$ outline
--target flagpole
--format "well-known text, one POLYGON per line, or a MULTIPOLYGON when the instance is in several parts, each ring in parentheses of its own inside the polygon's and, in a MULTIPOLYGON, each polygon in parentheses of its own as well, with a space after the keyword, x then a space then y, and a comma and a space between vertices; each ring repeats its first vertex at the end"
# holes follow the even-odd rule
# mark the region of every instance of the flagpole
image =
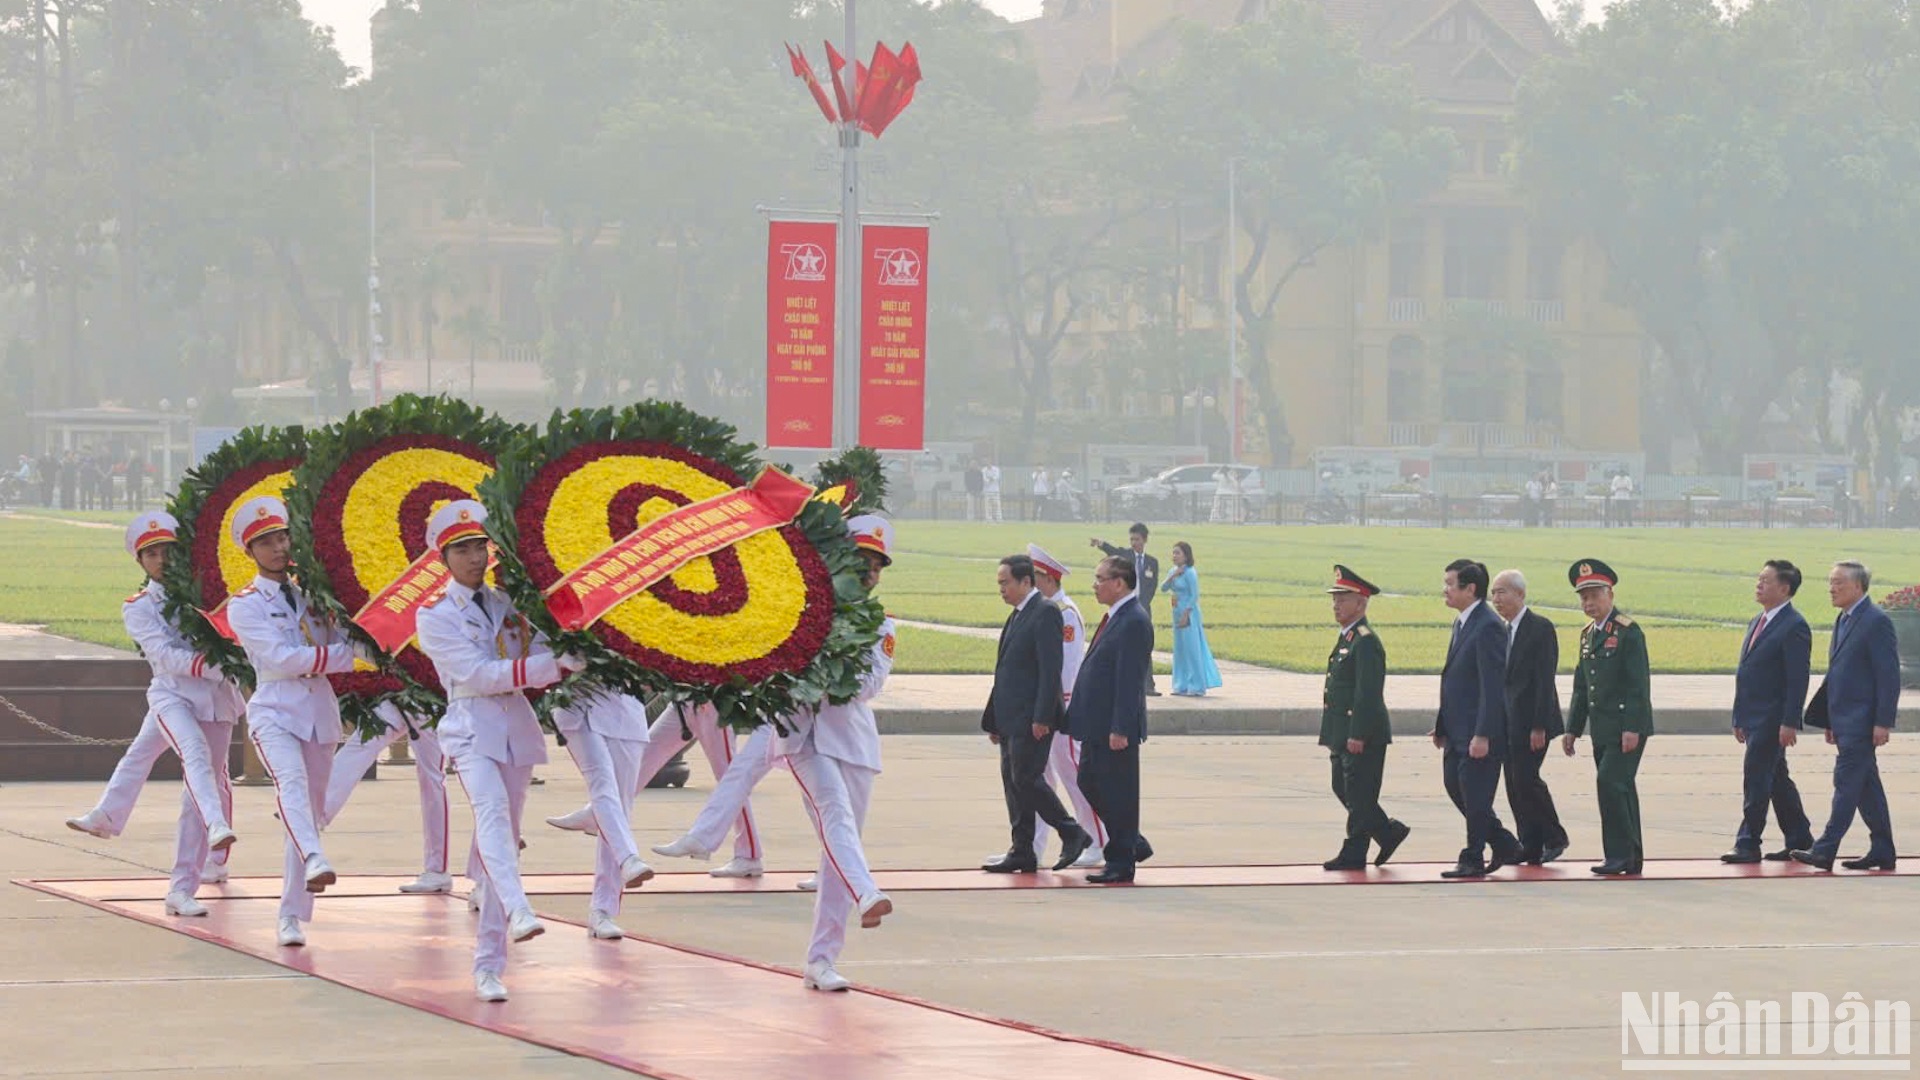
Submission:
MULTIPOLYGON (((859 128, 854 116, 841 116, 840 128, 842 159, 841 209, 839 231, 838 290, 840 295, 836 368, 837 403, 836 446, 848 449, 858 444, 859 391, 860 289, 864 267, 861 257, 860 222, 859 128)), ((848 66, 846 82, 854 82, 856 51, 856 0, 845 0, 844 55, 848 66)), ((850 99, 858 95, 858 85, 850 87, 850 99)))

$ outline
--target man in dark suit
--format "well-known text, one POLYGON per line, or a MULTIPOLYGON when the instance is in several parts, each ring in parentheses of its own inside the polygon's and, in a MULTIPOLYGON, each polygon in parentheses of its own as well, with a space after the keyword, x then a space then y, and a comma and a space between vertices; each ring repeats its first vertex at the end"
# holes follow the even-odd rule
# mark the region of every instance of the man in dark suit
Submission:
POLYGON ((1524 862, 1543 866, 1564 854, 1570 842, 1541 771, 1550 740, 1565 733, 1556 680, 1558 648, 1554 624, 1527 605, 1527 583, 1520 571, 1511 568, 1495 575, 1488 599, 1502 620, 1506 644, 1505 702, 1507 725, 1504 776, 1524 862))
POLYGON ((1733 849, 1720 857, 1727 863, 1748 864, 1762 861, 1761 841, 1770 804, 1785 841, 1783 849, 1763 856, 1770 861, 1786 861, 1793 850, 1808 850, 1813 844, 1810 822, 1788 768, 1786 750, 1796 744, 1810 679, 1811 629, 1791 601, 1803 579, 1801 571, 1788 560, 1768 560, 1758 575, 1754 598, 1762 609, 1746 630, 1737 667, 1731 732, 1744 747, 1743 817, 1733 849))
POLYGON ((1001 596, 1014 610, 1001 632, 992 690, 982 718, 982 728, 999 748, 1002 780, 1012 833, 1008 854, 982 866, 993 873, 1031 873, 1038 870, 1033 838, 1036 814, 1060 835, 1064 851, 1054 870, 1066 869, 1090 847, 1093 838, 1078 824, 1043 778, 1054 730, 1063 720, 1062 672, 1063 622, 1060 611, 1037 594, 1033 563, 1022 553, 1002 559, 996 573, 1001 596))
MULTIPOLYGON (((1149 535, 1148 526, 1142 522, 1134 522, 1129 529, 1129 548, 1122 548, 1108 544, 1096 537, 1090 540, 1091 545, 1100 548, 1106 556, 1122 558, 1130 562, 1133 569, 1139 603, 1150 624, 1152 620, 1152 604, 1157 592, 1159 576, 1157 559, 1144 551, 1149 535)), ((1147 696, 1160 696, 1153 682, 1151 664, 1145 674, 1144 689, 1147 696)))
POLYGON ((1466 842, 1454 869, 1442 873, 1445 878, 1479 878, 1520 860, 1520 843, 1500 822, 1493 808, 1507 741, 1505 697, 1506 673, 1506 639, 1500 619, 1484 601, 1489 582, 1485 565, 1461 558, 1446 567, 1444 593, 1447 605, 1458 613, 1441 681, 1441 705, 1431 739, 1445 753, 1443 765, 1446 791, 1466 820, 1466 842), (1489 843, 1493 851, 1492 863, 1486 862, 1485 853, 1489 843))
POLYGON ((1094 576, 1094 596, 1108 608, 1090 642, 1067 712, 1068 731, 1082 749, 1078 785, 1109 833, 1103 870, 1088 874, 1088 882, 1102 884, 1133 882, 1136 864, 1150 858, 1153 850, 1139 831, 1139 750, 1147 735, 1143 672, 1150 672, 1154 633, 1152 623, 1136 595, 1132 561, 1124 556, 1110 556, 1101 562, 1094 576))
POLYGON ((1410 827, 1389 817, 1379 804, 1387 749, 1392 740, 1389 714, 1383 697, 1387 663, 1384 646, 1368 624, 1366 612, 1371 597, 1381 590, 1345 566, 1336 564, 1333 586, 1329 587, 1334 618, 1341 629, 1328 660, 1319 742, 1330 754, 1332 792, 1347 811, 1344 842, 1338 855, 1322 864, 1325 871, 1364 871, 1372 845, 1379 844, 1374 866, 1385 865, 1410 833, 1410 827))
POLYGON ((1897 853, 1891 833, 1890 812, 1877 764, 1877 748, 1888 741, 1894 726, 1900 691, 1896 634, 1888 616, 1866 595, 1872 581, 1869 569, 1857 561, 1837 562, 1829 576, 1830 601, 1841 611, 1833 632, 1827 676, 1806 711, 1806 722, 1827 728, 1827 741, 1837 746, 1832 811, 1825 829, 1809 850, 1793 850, 1792 859, 1822 870, 1831 870, 1840 844, 1857 812, 1869 829, 1870 841, 1867 856, 1842 863, 1850 870, 1894 870, 1897 853))

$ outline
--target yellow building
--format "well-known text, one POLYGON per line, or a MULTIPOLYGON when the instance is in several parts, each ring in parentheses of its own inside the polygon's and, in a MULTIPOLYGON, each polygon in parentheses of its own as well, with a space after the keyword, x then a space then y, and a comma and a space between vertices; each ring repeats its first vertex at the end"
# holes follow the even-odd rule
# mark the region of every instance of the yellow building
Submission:
MULTIPOLYGON (((1454 130, 1460 149, 1448 187, 1382 228, 1376 240, 1322 253, 1282 291, 1269 346, 1274 384, 1282 390, 1294 460, 1297 465, 1325 446, 1430 447, 1489 453, 1567 450, 1637 453, 1645 338, 1630 313, 1606 301, 1606 267, 1597 247, 1534 220, 1504 175, 1515 87, 1532 63, 1560 46, 1534 0, 1320 0, 1330 20, 1353 34, 1373 61, 1406 67, 1438 123, 1454 130)), ((1124 111, 1124 90, 1131 77, 1173 55, 1183 20, 1222 28, 1262 17, 1266 0, 1047 0, 1043 15, 1020 25, 1045 77, 1042 122, 1057 126, 1112 121, 1124 111)), ((1179 306, 1182 329, 1220 335, 1223 222, 1213 222, 1211 236, 1186 222, 1187 244, 1200 248, 1179 306)), ((1105 337, 1137 331, 1144 312, 1125 300, 1078 325, 1069 352, 1084 359, 1106 348, 1105 337)), ((1263 456, 1264 442, 1246 439, 1249 459, 1263 456)), ((1276 250, 1266 266, 1287 266, 1293 256, 1276 250)))

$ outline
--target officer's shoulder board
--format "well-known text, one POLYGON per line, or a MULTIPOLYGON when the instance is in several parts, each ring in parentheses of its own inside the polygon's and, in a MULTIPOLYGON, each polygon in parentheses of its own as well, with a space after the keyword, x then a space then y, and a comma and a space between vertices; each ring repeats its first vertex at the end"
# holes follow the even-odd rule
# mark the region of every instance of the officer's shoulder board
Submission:
POLYGON ((1625 614, 1616 612, 1612 620, 1616 625, 1625 627, 1634 625, 1632 619, 1625 614))
POLYGON ((424 610, 435 606, 445 599, 447 592, 444 587, 438 590, 421 602, 420 608, 424 610))
POLYGON ((1372 636, 1372 632, 1369 626, 1363 624, 1357 628, 1357 634, 1361 637, 1368 637, 1372 636))
POLYGON ((231 594, 230 599, 235 600, 254 595, 258 592, 257 586, 251 584, 238 591, 231 594))
POLYGON ((138 601, 147 595, 146 591, 143 589, 127 597, 123 601, 123 606, 132 604, 138 601))

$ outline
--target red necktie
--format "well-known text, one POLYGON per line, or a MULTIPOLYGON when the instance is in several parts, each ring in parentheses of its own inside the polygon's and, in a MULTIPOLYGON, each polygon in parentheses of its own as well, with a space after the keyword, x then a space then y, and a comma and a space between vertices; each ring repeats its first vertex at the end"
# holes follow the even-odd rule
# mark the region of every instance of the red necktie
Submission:
POLYGON ((1758 620, 1746 643, 1743 653, 1749 653, 1763 630, 1766 628, 1768 621, 1764 615, 1758 620))
POLYGON ((1089 650, 1097 640, 1101 632, 1107 624, 1110 617, 1110 612, 1104 614, 1097 626, 1093 635, 1089 640, 1089 650))

